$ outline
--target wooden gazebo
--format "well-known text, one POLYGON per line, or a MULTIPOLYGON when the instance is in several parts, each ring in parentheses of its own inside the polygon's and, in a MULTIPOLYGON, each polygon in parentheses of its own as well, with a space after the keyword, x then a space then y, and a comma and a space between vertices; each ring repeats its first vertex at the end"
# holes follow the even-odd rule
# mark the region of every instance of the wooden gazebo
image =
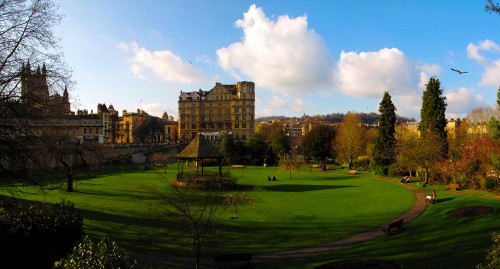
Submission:
MULTIPOLYGON (((181 164, 185 160, 192 160, 196 161, 196 179, 198 179, 199 172, 199 168, 201 165, 201 175, 204 176, 204 165, 203 163, 204 159, 216 159, 218 163, 219 169, 219 176, 222 176, 222 158, 225 156, 221 153, 200 133, 189 143, 183 151, 176 155, 176 156, 181 164)), ((178 165, 178 179, 184 172, 184 165, 178 165)))

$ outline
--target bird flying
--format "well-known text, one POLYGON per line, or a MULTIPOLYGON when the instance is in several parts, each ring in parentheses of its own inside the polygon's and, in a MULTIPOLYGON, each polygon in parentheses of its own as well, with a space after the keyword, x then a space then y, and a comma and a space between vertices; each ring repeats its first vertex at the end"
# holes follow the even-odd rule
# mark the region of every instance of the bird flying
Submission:
POLYGON ((451 68, 451 70, 458 73, 459 74, 464 74, 469 72, 463 71, 462 71, 455 69, 451 68))

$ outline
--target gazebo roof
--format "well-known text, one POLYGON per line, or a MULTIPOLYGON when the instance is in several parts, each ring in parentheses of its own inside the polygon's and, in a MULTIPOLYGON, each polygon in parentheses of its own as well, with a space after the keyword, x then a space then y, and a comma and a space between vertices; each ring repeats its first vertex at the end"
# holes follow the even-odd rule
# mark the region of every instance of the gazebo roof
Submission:
POLYGON ((191 141, 186 147, 183 151, 176 155, 177 158, 184 159, 193 159, 210 158, 214 158, 216 159, 225 157, 224 155, 218 151, 215 147, 211 145, 209 141, 200 133, 200 134, 191 141))

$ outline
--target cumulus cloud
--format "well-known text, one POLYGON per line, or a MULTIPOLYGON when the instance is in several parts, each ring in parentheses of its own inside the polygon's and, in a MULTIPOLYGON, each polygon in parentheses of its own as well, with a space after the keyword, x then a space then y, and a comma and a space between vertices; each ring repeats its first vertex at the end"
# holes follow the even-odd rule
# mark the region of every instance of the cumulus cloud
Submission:
POLYGON ((436 75, 441 72, 441 68, 436 65, 426 65, 415 62, 405 56, 403 52, 396 48, 385 48, 378 51, 357 53, 353 52, 341 52, 340 59, 337 68, 337 87, 340 91, 348 95, 356 97, 381 97, 384 91, 388 91, 392 95, 406 95, 416 91, 425 87, 425 84, 431 75, 436 75))
POLYGON ((460 88, 455 90, 444 93, 447 103, 447 108, 446 112, 448 117, 452 117, 455 118, 459 117, 463 117, 475 108, 479 107, 483 105, 483 99, 481 95, 475 95, 472 89, 464 88, 460 88))
POLYGON ((136 104, 136 108, 140 109, 151 115, 158 117, 162 117, 164 112, 166 112, 171 116, 175 115, 168 111, 164 104, 156 103, 149 103, 147 104, 136 104))
POLYGON ((308 29, 308 22, 305 16, 294 18, 287 16, 279 16, 277 20, 272 20, 265 15, 262 9, 252 5, 241 20, 236 21, 236 26, 242 29, 244 36, 241 42, 234 43, 224 48, 217 50, 218 62, 221 68, 232 74, 237 79, 249 78, 257 83, 258 85, 286 95, 298 95, 317 90, 331 84, 331 73, 332 63, 326 46, 323 40, 314 30, 308 29))
POLYGON ((490 40, 485 40, 477 44, 470 43, 467 47, 467 54, 469 58, 479 63, 484 67, 485 71, 482 75, 482 78, 480 82, 480 86, 496 86, 500 84, 500 59, 498 58, 500 55, 500 46, 494 42, 490 40), (486 53, 491 53, 497 57, 497 60, 491 60, 483 55, 486 53))
POLYGON ((203 81, 204 77, 203 73, 193 67, 190 63, 183 61, 181 57, 168 50, 156 51, 150 51, 147 49, 139 46, 136 42, 129 43, 131 44, 121 43, 117 46, 124 52, 132 55, 129 60, 131 72, 138 78, 146 80, 148 79, 148 74, 151 74, 165 81, 181 83, 185 84, 199 82, 203 81))

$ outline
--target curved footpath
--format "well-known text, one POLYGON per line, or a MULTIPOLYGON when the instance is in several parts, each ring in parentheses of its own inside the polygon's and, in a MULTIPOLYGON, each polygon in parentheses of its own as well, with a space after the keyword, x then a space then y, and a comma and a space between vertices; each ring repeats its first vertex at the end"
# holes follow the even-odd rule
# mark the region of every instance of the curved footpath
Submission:
MULTIPOLYGON (((371 229, 359 234, 343 239, 329 243, 323 244, 291 250, 265 254, 257 254, 253 256, 252 263, 259 263, 276 261, 283 259, 312 256, 321 253, 336 250, 347 247, 383 236, 384 236, 382 229, 387 227, 389 223, 402 219, 404 219, 404 225, 418 217, 426 210, 427 206, 425 199, 426 194, 424 190, 416 188, 408 184, 402 184, 400 185, 413 191, 416 199, 416 202, 410 210, 394 219, 382 226, 371 229)), ((184 258, 172 258, 167 261, 162 261, 168 264, 192 264, 194 259, 184 258)), ((215 266, 215 263, 213 259, 202 259, 200 264, 207 266, 215 266)), ((389 183, 398 184, 398 183, 388 180, 380 179, 389 183)))
MULTIPOLYGON (((416 202, 410 210, 387 223, 386 225, 374 228, 359 234, 333 242, 309 247, 267 254, 254 255, 252 262, 265 262, 289 258, 304 257, 311 256, 319 253, 332 251, 347 247, 383 236, 384 236, 382 229, 387 227, 389 223, 402 219, 404 219, 404 225, 418 217, 426 210, 427 206, 425 199, 426 195, 425 190, 419 189, 407 184, 400 184, 403 186, 413 191, 416 198, 416 202)), ((383 180, 389 183, 397 183, 387 180, 383 180)))

